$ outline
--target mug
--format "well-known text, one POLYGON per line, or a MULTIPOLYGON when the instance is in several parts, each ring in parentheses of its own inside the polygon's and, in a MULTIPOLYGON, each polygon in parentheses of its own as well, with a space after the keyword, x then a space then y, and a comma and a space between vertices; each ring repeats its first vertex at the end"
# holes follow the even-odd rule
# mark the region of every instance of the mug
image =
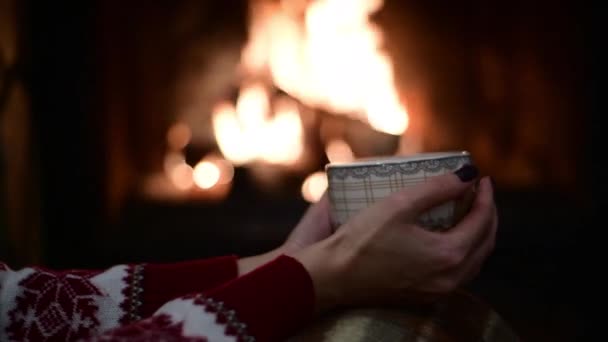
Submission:
MULTIPOLYGON (((407 188, 425 182, 432 177, 455 171, 467 164, 474 164, 469 151, 448 151, 440 152, 422 153, 400 156, 368 158, 346 163, 331 163, 325 166, 328 179, 328 191, 331 208, 331 217, 334 225, 341 225, 354 215, 363 209, 397 191, 407 191, 407 188)), ((418 223, 425 228, 436 231, 449 229, 463 217, 470 208, 474 197, 473 190, 458 199, 444 203, 423 213, 418 219, 418 223)))

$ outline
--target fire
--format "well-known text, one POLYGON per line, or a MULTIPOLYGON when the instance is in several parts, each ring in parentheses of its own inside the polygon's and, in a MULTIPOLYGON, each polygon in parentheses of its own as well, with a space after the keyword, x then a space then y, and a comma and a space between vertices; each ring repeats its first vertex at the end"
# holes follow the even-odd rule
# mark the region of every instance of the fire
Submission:
POLYGON ((264 75, 268 73, 274 84, 284 91, 308 105, 347 115, 366 121, 375 129, 389 134, 400 135, 408 128, 408 116, 405 107, 401 104, 394 83, 392 63, 389 56, 381 50, 382 32, 377 26, 370 22, 369 17, 383 6, 382 0, 320 0, 308 2, 298 1, 285 1, 278 3, 257 0, 252 3, 251 38, 241 55, 245 74, 264 75))
POLYGON ((187 164, 184 157, 178 153, 169 153, 165 158, 164 167, 169 179, 177 189, 183 191, 187 190, 191 188, 193 184, 193 171, 192 167, 187 164))
POLYGON ((206 156, 200 161, 196 165, 193 170, 193 181, 199 188, 205 190, 216 186, 229 184, 232 180, 234 175, 234 168, 230 162, 220 157, 212 154, 206 156))
POLYGON ((223 155, 238 166, 256 160, 262 160, 270 163, 287 165, 295 163, 303 152, 303 134, 299 111, 296 103, 292 100, 284 99, 275 103, 273 116, 269 116, 269 102, 268 95, 261 84, 256 84, 242 88, 240 93, 236 108, 228 103, 222 103, 216 107, 212 117, 214 130, 219 147, 223 155))
MULTIPOLYGON (((353 118, 365 122, 374 129, 392 135, 402 135, 408 127, 409 122, 407 110, 402 103, 394 83, 393 65, 390 56, 382 49, 383 37, 381 29, 370 20, 370 16, 382 8, 384 0, 250 0, 249 40, 242 52, 239 70, 243 79, 236 102, 221 101, 212 109, 212 126, 218 147, 224 159, 204 157, 194 168, 187 165, 180 156, 169 155, 165 167, 167 175, 178 189, 188 189, 194 185, 201 189, 210 189, 231 181, 233 173, 232 165, 241 166, 261 162, 293 168, 306 160, 304 141, 305 132, 300 110, 303 106, 353 118), (288 95, 275 95, 271 90, 277 88, 288 95)), ((307 177, 302 186, 302 197, 311 202, 317 201, 327 188, 326 173, 316 172, 307 177)), ((354 160, 355 156, 349 145, 343 140, 329 140, 324 151, 331 162, 346 162, 354 160)), ((167 139, 174 151, 184 148, 191 139, 191 130, 178 123, 170 130, 167 139)))
POLYGON ((302 126, 297 105, 288 99, 282 102, 277 102, 277 107, 274 119, 268 122, 266 129, 266 134, 258 137, 263 142, 260 150, 262 151, 261 158, 270 163, 294 164, 303 152, 302 131, 302 126))
POLYGON ((242 165, 252 160, 255 155, 255 151, 247 141, 245 132, 242 129, 238 118, 236 115, 236 110, 232 104, 228 103, 220 103, 214 110, 212 119, 215 136, 219 147, 223 155, 236 165, 242 165))
MULTIPOLYGON (((251 2, 250 39, 242 51, 241 70, 245 78, 264 81, 243 83, 236 104, 222 103, 213 111, 213 126, 219 148, 225 157, 238 166, 258 160, 275 164, 290 165, 295 163, 304 151, 302 126, 297 105, 293 102, 277 101, 270 96, 268 88, 274 86, 310 107, 323 109, 367 122, 373 129, 393 135, 402 135, 408 126, 408 114, 401 102, 394 84, 393 69, 390 57, 382 49, 382 31, 368 18, 383 6, 382 0, 353 0, 279 1, 256 0, 251 2)), ((330 162, 354 160, 354 154, 346 142, 337 140, 328 142, 326 153, 330 162)), ((302 188, 303 196, 313 202, 324 189, 322 174, 315 173, 307 178, 302 188)))
POLYGON ((208 161, 202 161, 196 165, 193 171, 193 180, 196 185, 202 189, 208 189, 216 185, 220 179, 221 173, 220 169, 213 163, 208 161))
POLYGON ((236 108, 238 118, 240 122, 246 130, 254 130, 264 124, 270 110, 269 96, 264 86, 258 82, 243 88, 239 95, 236 108))

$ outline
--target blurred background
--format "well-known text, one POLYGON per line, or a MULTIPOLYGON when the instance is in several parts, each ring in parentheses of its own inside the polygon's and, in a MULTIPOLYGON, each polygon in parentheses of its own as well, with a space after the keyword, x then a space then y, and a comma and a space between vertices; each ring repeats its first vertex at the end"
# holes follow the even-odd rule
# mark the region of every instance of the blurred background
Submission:
POLYGON ((71 3, 0 0, 0 204, 0 259, 16 267, 37 264, 58 268, 93 268, 128 262, 167 262, 232 253, 248 255, 267 251, 281 243, 310 203, 316 201, 326 188, 324 165, 331 161, 346 161, 364 157, 448 150, 470 150, 482 173, 494 176, 501 221, 496 251, 470 289, 493 305, 527 340, 570 341, 585 330, 585 311, 587 252, 599 229, 594 214, 597 179, 592 153, 598 133, 597 108, 592 105, 593 10, 575 2, 525 1, 462 1, 452 4, 437 1, 355 0, 107 1, 71 3))

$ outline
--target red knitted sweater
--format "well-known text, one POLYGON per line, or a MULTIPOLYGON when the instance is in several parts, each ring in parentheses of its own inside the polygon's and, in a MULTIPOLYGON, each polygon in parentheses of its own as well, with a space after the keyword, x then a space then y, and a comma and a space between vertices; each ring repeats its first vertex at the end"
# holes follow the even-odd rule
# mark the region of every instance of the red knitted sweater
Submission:
POLYGON ((5 341, 253 341, 277 341, 287 337, 311 318, 314 310, 314 289, 309 275, 302 265, 293 258, 283 255, 271 262, 241 277, 237 277, 237 257, 230 256, 171 264, 146 264, 118 265, 105 270, 82 270, 54 271, 36 267, 12 270, 0 262, 0 340, 5 341))

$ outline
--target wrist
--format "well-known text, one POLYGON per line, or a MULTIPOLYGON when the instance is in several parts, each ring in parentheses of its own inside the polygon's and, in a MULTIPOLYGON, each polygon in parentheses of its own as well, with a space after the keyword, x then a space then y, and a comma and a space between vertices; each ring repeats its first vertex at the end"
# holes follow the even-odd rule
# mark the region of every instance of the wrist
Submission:
MULTIPOLYGON (((315 301, 313 284, 310 275, 301 263, 292 257, 284 255, 280 255, 258 267, 253 271, 206 292, 205 296, 223 303, 223 307, 236 313, 233 318, 244 324, 246 333, 261 341, 282 341, 309 322, 314 316, 314 309, 315 301)), ((266 253, 260 256, 251 257, 260 260, 276 253, 266 253)))
POLYGON ((315 308, 316 313, 322 313, 330 310, 340 305, 342 301, 342 292, 340 288, 341 280, 342 266, 336 246, 337 242, 337 238, 331 237, 322 241, 300 250, 290 255, 302 264, 309 274, 312 280, 315 292, 315 308))
POLYGON ((269 252, 258 255, 242 258, 237 261, 238 273, 238 277, 246 274, 271 261, 280 255, 284 253, 282 246, 276 249, 269 252))

